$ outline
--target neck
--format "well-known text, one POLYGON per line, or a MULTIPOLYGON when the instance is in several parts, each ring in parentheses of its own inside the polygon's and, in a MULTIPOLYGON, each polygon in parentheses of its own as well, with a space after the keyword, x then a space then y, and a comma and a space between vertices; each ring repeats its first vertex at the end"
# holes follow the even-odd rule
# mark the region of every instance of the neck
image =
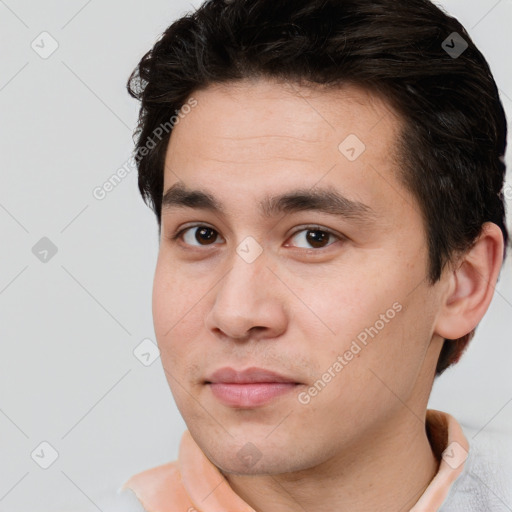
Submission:
POLYGON ((425 429, 425 415, 419 417, 403 406, 402 411, 384 425, 380 424, 377 431, 369 432, 364 439, 348 449, 340 450, 319 465, 291 473, 271 475, 242 475, 224 474, 234 491, 252 507, 259 512, 291 512, 307 510, 365 512, 369 510, 384 512, 409 511, 422 495, 438 470, 439 464, 429 443, 425 429))

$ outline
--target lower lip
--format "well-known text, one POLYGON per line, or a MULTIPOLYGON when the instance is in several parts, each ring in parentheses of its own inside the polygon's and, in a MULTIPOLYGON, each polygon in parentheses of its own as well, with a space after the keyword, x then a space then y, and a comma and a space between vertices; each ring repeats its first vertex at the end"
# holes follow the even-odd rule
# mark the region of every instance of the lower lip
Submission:
POLYGON ((218 400, 227 405, 237 407, 253 407, 262 405, 281 395, 288 393, 296 387, 296 383, 280 383, 275 382, 271 383, 249 383, 245 384, 225 383, 208 383, 213 394, 218 400))

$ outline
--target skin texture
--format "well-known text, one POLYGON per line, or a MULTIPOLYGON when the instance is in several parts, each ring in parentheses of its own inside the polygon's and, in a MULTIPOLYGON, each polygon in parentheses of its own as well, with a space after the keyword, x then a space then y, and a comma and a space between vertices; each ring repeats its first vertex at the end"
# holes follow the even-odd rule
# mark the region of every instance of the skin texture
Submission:
POLYGON ((161 237, 153 291, 153 318, 164 371, 177 405, 195 441, 229 481, 234 490, 256 510, 266 512, 306 510, 405 511, 414 505, 439 468, 425 434, 425 413, 444 336, 454 339, 475 328, 489 305, 501 262, 503 245, 499 228, 490 223, 469 255, 446 268, 441 280, 432 286, 427 280, 428 258, 423 221, 416 201, 397 179, 394 141, 402 122, 385 101, 351 85, 333 90, 260 80, 215 85, 193 93, 198 105, 175 127, 169 143, 164 174, 164 192, 177 183, 210 192, 225 208, 224 216, 202 209, 163 207, 161 237), (218 402, 205 381, 212 372, 227 365, 240 370, 259 366, 294 378, 295 389, 258 408, 231 407, 218 402), (309 210, 263 218, 256 207, 266 195, 278 195, 297 188, 311 189, 325 186, 370 207, 375 215, 363 221, 309 210), (389 320, 338 372, 332 367, 364 330, 376 325, 382 314, 389 320), (351 162, 338 147, 352 133, 365 144, 365 152, 351 162), (263 252, 250 264, 235 251, 247 237, 254 237, 263 252), (311 245, 306 235, 311 224, 336 233, 315 246, 311 245), (331 368, 331 380, 307 403, 301 403, 301 397, 331 368), (237 454, 249 449, 257 463, 249 463, 237 454), (200 237, 202 225, 214 229, 213 238, 200 237), (171 239, 177 231, 189 227, 178 239, 171 239), (385 314, 395 305, 395 315, 385 314))

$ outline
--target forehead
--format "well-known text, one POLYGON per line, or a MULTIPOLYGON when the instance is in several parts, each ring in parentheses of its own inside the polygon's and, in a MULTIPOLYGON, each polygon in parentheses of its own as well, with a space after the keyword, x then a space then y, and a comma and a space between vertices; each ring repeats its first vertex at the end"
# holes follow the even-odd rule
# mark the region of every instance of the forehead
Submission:
POLYGON ((278 82, 259 79, 216 85, 192 93, 198 105, 180 120, 172 133, 166 155, 164 177, 164 193, 179 181, 186 183, 188 188, 216 190, 234 197, 254 195, 257 190, 272 189, 285 192, 287 187, 312 187, 318 184, 342 191, 345 197, 364 202, 386 194, 388 200, 396 201, 397 190, 400 186, 395 177, 397 165, 396 152, 396 139, 401 127, 401 120, 385 100, 363 89, 351 86, 333 88, 302 86, 286 82, 278 82))
POLYGON ((179 137, 185 125, 202 123, 206 132, 215 128, 214 137, 240 141, 245 137, 272 136, 282 139, 276 141, 279 146, 295 145, 299 143, 318 142, 335 134, 342 136, 344 130, 350 129, 362 137, 369 134, 376 125, 382 121, 386 131, 392 129, 391 137, 402 123, 400 117, 383 97, 360 87, 352 85, 326 87, 317 84, 301 85, 291 82, 272 81, 264 79, 253 79, 223 84, 214 84, 193 94, 199 105, 174 128, 173 137, 179 137))

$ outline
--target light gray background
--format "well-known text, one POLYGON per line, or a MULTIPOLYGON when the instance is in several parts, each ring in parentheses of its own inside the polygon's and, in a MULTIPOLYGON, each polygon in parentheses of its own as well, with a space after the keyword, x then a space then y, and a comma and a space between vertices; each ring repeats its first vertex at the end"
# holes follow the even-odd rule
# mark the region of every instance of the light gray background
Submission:
MULTIPOLYGON (((2 351, 0 361, 0 512, 57 511, 63 502, 91 512, 100 509, 93 500, 99 488, 116 488, 133 473, 176 459, 179 439, 184 428, 167 385, 159 359, 145 367, 132 353, 143 339, 154 339, 151 312, 151 287, 158 246, 156 220, 138 194, 135 169, 103 201, 93 197, 93 189, 101 185, 130 158, 138 105, 125 91, 126 80, 133 67, 175 17, 200 4, 177 0, 144 2, 112 0, 34 1, 0 0, 0 145, 0 334, 2 351), (31 250, 42 237, 48 237, 59 251, 45 263, 39 260, 31 250), (45 30, 58 42, 58 49, 45 60, 31 48, 32 41, 49 50, 51 41, 38 36, 45 30), (58 452, 58 458, 47 470, 38 466, 52 455, 44 440, 58 452)), ((512 383, 510 368, 512 352, 512 266, 510 258, 504 269, 491 307, 462 361, 436 382, 429 407, 448 411, 461 421, 479 428, 512 430, 512 383)), ((490 63, 510 120, 512 109, 512 73, 510 51, 512 44, 512 0, 488 1, 447 0, 441 3, 464 24, 490 63)), ((508 196, 512 198, 510 174, 508 196)))

